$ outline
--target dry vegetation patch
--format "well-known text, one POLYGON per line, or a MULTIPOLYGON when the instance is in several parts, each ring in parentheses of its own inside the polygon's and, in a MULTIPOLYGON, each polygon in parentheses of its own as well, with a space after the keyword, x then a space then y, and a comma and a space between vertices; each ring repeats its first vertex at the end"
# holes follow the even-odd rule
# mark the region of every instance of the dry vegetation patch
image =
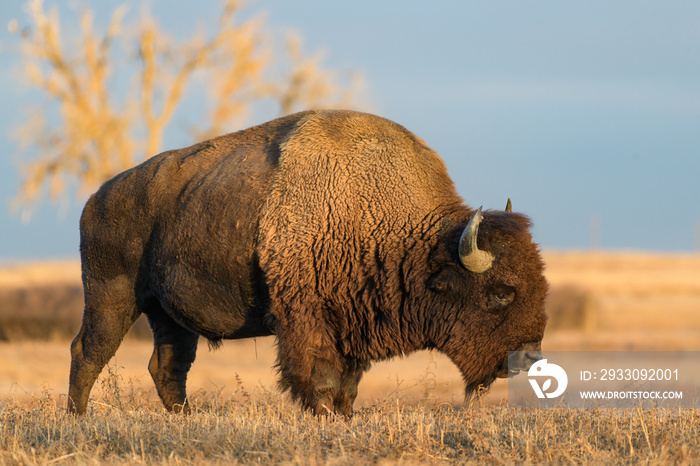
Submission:
MULTIPOLYGON (((616 252, 548 252, 543 255, 546 263, 546 275, 551 287, 547 305, 550 322, 547 329, 548 337, 558 338, 552 332, 559 330, 580 330, 587 340, 602 343, 605 349, 641 349, 700 350, 700 258, 699 254, 667 254, 616 252)), ((581 349, 593 349, 589 346, 581 349)))
POLYGON ((25 288, 42 287, 60 284, 81 286, 81 279, 80 262, 76 260, 57 260, 55 261, 48 261, 7 264, 0 266, 0 289, 15 288, 25 288))
POLYGON ((546 266, 546 275, 551 286, 571 285, 610 294, 623 293, 644 296, 652 294, 700 295, 700 254, 673 254, 630 252, 550 252, 543 253, 546 266))
POLYGON ((477 404, 458 409, 426 402, 408 405, 390 396, 358 411, 352 419, 336 416, 314 417, 279 394, 256 388, 250 394, 242 385, 232 397, 222 397, 217 393, 199 392, 194 395, 195 412, 188 416, 168 414, 155 400, 142 399, 139 391, 123 386, 118 376, 111 374, 107 383, 107 395, 98 403, 91 403, 87 416, 78 417, 65 413, 62 403, 47 389, 43 395, 23 404, 0 403, 0 463, 14 464, 81 463, 89 462, 191 464, 204 462, 217 463, 385 464, 510 463, 647 463, 658 464, 690 462, 700 454, 699 410, 672 412, 661 410, 521 410, 504 407, 484 407, 477 404))

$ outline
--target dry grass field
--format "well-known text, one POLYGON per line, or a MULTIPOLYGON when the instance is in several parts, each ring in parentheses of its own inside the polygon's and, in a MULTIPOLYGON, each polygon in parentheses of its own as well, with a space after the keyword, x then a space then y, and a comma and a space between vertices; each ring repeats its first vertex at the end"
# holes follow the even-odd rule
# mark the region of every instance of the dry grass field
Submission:
MULTIPOLYGON (((441 463, 695 463, 700 456, 700 409, 671 412, 660 410, 525 410, 506 407, 506 383, 496 383, 480 401, 465 405, 461 378, 451 362, 438 353, 422 352, 406 358, 376 364, 362 380, 353 418, 314 418, 292 404, 275 389, 273 338, 228 342, 213 353, 202 343, 188 382, 195 413, 188 417, 164 413, 146 369, 151 350, 143 322, 127 339, 95 387, 88 415, 77 419, 64 413, 69 363, 69 341, 79 325, 81 296, 79 264, 73 262, 46 263, 0 267, 0 464, 149 463, 177 464, 210 463, 390 464, 441 463)), ((549 252, 545 256, 551 291, 547 306, 551 321, 542 347, 546 350, 700 350, 700 255, 549 252)))

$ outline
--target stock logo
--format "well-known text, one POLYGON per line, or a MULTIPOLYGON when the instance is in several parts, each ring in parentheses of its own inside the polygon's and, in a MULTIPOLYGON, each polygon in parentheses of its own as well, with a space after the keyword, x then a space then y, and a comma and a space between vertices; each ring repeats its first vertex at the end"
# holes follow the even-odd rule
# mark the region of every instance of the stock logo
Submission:
POLYGON ((538 398, 555 398, 563 394, 568 384, 568 378, 566 373, 562 367, 553 363, 548 363, 547 359, 543 359, 534 363, 528 371, 528 380, 538 398), (558 382, 555 390, 550 391, 553 378, 558 382), (539 380, 543 380, 541 386, 539 380))

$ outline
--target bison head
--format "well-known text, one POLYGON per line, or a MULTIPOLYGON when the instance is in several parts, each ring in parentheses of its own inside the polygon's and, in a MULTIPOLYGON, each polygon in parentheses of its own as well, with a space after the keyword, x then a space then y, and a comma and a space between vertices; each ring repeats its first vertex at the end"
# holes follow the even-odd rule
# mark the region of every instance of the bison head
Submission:
POLYGON ((435 327, 433 345, 451 358, 459 368, 465 380, 468 395, 481 386, 487 387, 498 377, 505 377, 526 369, 538 358, 546 321, 544 302, 548 286, 543 274, 544 264, 529 232, 530 220, 523 215, 510 212, 510 200, 505 211, 476 211, 471 213, 466 226, 453 226, 433 253, 427 286, 433 294, 434 308, 430 310, 435 327), (521 362, 521 367, 507 367, 508 351, 527 351, 521 362))

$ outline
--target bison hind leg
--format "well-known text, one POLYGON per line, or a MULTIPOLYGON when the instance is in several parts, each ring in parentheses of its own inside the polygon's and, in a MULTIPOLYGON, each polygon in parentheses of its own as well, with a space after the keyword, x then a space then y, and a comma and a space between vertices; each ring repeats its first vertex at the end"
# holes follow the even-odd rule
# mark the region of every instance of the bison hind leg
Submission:
POLYGON ((90 292, 86 294, 86 303, 80 331, 71 344, 71 362, 68 401, 68 411, 82 415, 86 412, 90 392, 101 371, 114 355, 128 330, 132 326, 139 314, 135 304, 130 282, 123 275, 113 279, 94 283, 88 282, 90 292))
POLYGON ((159 304, 154 304, 147 314, 154 337, 154 350, 148 366, 149 371, 154 381, 158 393, 164 405, 169 411, 186 413, 190 412, 190 407, 187 401, 186 386, 187 375, 195 359, 199 336, 181 326, 165 313, 159 304))

